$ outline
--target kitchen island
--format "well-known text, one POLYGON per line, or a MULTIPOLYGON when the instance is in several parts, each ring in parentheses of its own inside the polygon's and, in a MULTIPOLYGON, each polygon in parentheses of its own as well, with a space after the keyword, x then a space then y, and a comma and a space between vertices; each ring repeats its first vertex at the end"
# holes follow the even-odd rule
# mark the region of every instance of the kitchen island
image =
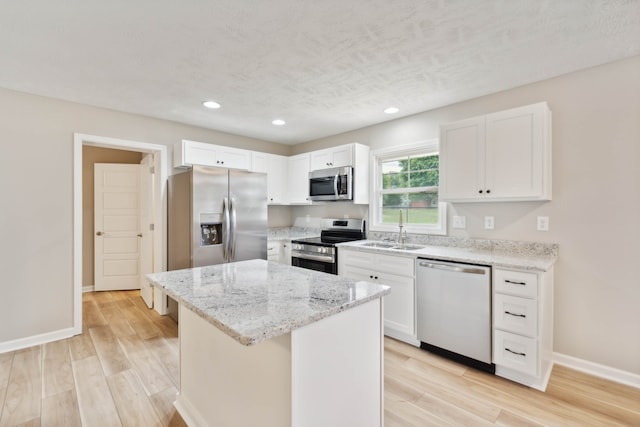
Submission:
POLYGON ((381 426, 383 422, 383 378, 382 297, 389 293, 389 287, 261 260, 246 261, 147 275, 148 281, 179 302, 180 389, 175 406, 189 426, 352 426, 356 425, 381 426))

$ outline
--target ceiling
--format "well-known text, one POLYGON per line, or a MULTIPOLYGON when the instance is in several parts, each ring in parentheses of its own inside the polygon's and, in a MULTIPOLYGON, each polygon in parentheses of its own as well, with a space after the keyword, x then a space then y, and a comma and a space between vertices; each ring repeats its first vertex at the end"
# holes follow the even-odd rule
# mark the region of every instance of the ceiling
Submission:
POLYGON ((0 87, 195 125, 280 143, 293 144, 321 138, 612 61, 640 54, 640 0, 207 0, 69 0, 62 2, 47 0, 0 0, 0 87), (223 108, 212 111, 201 106, 209 98, 221 103, 223 108), (401 109, 394 116, 382 113, 388 105, 401 109), (285 127, 270 124, 275 118, 285 119, 285 127))

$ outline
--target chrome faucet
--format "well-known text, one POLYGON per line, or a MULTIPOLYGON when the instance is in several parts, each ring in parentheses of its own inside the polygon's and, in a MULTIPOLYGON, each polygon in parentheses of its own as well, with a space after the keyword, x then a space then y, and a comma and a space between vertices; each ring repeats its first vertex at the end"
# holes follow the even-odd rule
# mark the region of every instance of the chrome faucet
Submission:
POLYGON ((407 237, 406 235, 406 231, 405 229, 403 233, 403 225, 399 225, 399 229, 398 242, 400 245, 404 245, 406 242, 407 237))
POLYGON ((398 242, 401 246, 405 244, 406 236, 406 229, 404 235, 403 232, 403 217, 401 209, 399 212, 399 224, 398 222, 399 229, 398 242))

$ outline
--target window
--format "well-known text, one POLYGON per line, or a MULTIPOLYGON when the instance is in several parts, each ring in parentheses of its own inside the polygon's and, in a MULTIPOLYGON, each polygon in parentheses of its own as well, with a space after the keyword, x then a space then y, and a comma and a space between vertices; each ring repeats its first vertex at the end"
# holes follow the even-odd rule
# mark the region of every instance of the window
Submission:
POLYGON ((439 202, 438 196, 439 174, 439 157, 437 140, 377 151, 373 152, 373 178, 371 208, 372 219, 370 229, 377 231, 397 231, 401 214, 405 230, 411 233, 434 234, 446 234, 446 203, 439 202))

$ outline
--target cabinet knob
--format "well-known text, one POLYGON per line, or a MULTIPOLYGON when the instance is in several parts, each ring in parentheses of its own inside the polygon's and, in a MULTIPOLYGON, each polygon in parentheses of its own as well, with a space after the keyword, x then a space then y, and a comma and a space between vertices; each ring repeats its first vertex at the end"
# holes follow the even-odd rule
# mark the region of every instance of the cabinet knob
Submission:
POLYGON ((375 278, 377 281, 378 277, 379 276, 374 276, 374 280, 375 278))
POLYGON ((487 195, 488 194, 492 191, 488 189, 486 191, 487 195))
POLYGON ((477 191, 481 194, 483 193, 483 190, 481 190, 477 191))

